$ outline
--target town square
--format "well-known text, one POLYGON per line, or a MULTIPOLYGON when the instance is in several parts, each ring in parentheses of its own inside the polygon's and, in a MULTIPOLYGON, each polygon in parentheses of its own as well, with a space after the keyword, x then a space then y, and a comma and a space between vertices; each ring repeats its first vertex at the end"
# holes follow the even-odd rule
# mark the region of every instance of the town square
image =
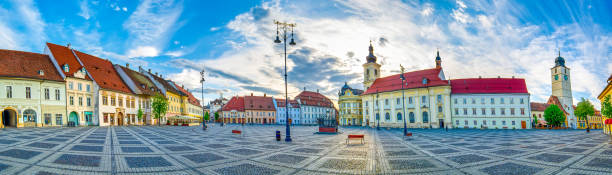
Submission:
POLYGON ((100 0, 42 1, 38 0, 0 0, 0 174, 223 174, 492 174, 612 174, 612 19, 612 2, 571 0, 551 1, 488 1, 472 0, 414 1, 386 0, 336 0, 330 1, 252 0, 203 1, 181 0, 142 0, 134 1, 100 0))

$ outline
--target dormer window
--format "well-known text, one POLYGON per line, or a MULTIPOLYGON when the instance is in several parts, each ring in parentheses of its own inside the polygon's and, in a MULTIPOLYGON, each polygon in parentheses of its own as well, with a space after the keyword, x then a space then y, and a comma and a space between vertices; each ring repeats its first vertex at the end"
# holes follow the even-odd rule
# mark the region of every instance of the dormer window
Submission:
POLYGON ((69 65, 67 64, 65 64, 64 63, 63 68, 65 72, 69 72, 69 65))
POLYGON ((81 73, 86 73, 86 70, 84 66, 81 70, 83 72, 81 73))
POLYGON ((38 73, 40 76, 44 76, 44 71, 43 70, 39 70, 38 73))
POLYGON ((422 82, 423 84, 427 84, 428 82, 427 78, 423 78, 422 82))

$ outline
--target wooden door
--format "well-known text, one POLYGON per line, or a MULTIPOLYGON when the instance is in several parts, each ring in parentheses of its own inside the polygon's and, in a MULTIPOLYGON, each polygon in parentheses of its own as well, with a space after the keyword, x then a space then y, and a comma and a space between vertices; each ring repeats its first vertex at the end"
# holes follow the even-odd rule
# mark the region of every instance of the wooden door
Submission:
POLYGON ((526 121, 521 121, 522 129, 526 129, 526 121))

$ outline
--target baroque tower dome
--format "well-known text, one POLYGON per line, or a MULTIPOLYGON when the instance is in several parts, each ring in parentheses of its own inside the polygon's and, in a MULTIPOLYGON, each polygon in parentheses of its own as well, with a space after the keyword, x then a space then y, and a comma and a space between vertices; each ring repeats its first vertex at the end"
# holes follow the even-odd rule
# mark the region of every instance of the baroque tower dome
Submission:
POLYGON ((560 56, 560 52, 559 50, 559 55, 555 60, 555 67, 558 66, 564 66, 565 68, 565 62, 564 58, 560 56))
POLYGON ((376 62, 377 58, 378 57, 374 56, 373 51, 373 47, 371 41, 370 42, 369 51, 369 55, 366 57, 367 61, 367 63, 374 63, 376 62))

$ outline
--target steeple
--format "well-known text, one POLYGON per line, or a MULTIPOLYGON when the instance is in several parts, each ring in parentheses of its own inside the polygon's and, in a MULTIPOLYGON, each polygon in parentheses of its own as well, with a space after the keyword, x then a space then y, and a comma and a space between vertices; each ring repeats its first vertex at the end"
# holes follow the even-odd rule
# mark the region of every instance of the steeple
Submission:
POLYGON ((369 51, 369 55, 365 58, 367 59, 367 63, 375 63, 377 59, 375 55, 374 57, 373 50, 373 48, 371 40, 370 39, 369 51))
POLYGON ((441 58, 439 52, 439 50, 437 50, 437 55, 435 59, 436 64, 436 68, 441 68, 441 58))
POLYGON ((560 56, 560 49, 558 52, 558 56, 555 60, 555 67, 560 66, 566 67, 565 66, 565 62, 564 58, 560 56))

